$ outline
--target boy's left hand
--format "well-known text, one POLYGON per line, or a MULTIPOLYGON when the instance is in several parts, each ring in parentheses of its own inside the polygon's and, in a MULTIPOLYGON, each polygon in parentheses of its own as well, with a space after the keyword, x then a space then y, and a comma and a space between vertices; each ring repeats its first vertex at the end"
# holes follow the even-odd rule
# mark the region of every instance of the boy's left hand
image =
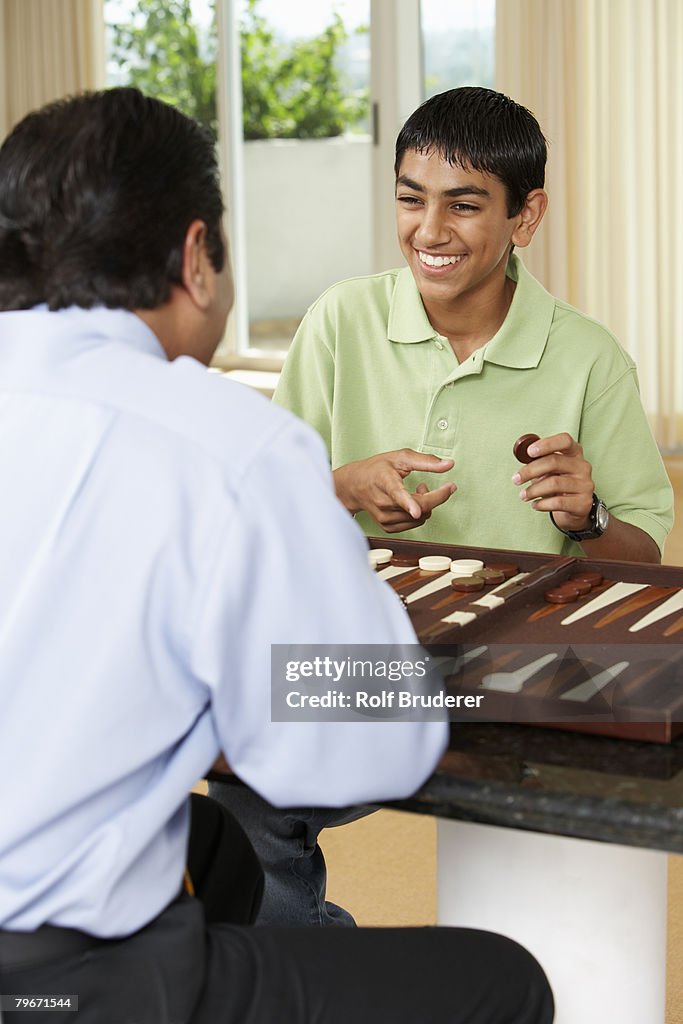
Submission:
POLYGON ((516 485, 526 485, 520 493, 520 499, 532 503, 535 511, 552 512, 557 527, 566 530, 579 531, 587 527, 595 489, 592 477, 592 467, 584 457, 582 446, 567 433, 563 432, 534 442, 527 450, 533 461, 523 466, 513 475, 512 480, 516 485))

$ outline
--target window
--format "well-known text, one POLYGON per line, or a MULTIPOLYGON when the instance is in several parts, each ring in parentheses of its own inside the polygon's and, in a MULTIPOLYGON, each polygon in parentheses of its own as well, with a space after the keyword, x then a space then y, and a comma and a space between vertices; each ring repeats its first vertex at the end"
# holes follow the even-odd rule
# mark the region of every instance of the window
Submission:
POLYGON ((448 5, 438 0, 421 0, 421 15, 423 50, 425 99, 448 89, 469 85, 477 85, 494 88, 495 37, 495 0, 449 0, 448 5))
POLYGON ((108 84, 133 84, 202 120, 217 132, 222 159, 237 298, 226 336, 216 355, 217 366, 277 369, 303 313, 322 291, 342 278, 370 273, 398 264, 393 207, 393 143, 400 124, 425 96, 460 84, 492 83, 495 0, 449 0, 399 0, 244 0, 105 0, 108 84), (369 135, 371 52, 374 58, 372 89, 379 135, 369 135))
POLYGON ((230 234, 238 295, 230 335, 216 353, 218 365, 234 364, 236 354, 254 365, 280 361, 305 310, 323 290, 341 278, 371 272, 372 227, 371 206, 371 139, 369 133, 369 0, 288 0, 287 6, 272 0, 231 0, 216 7, 215 0, 106 0, 108 83, 130 83, 177 106, 218 130, 225 156, 228 208, 234 215, 230 234), (221 119, 217 82, 221 80, 220 59, 225 59, 225 78, 241 84, 225 98, 225 116, 221 119), (231 73, 230 61, 240 64, 238 77, 231 73), (218 39, 225 39, 224 53, 219 54, 218 39))

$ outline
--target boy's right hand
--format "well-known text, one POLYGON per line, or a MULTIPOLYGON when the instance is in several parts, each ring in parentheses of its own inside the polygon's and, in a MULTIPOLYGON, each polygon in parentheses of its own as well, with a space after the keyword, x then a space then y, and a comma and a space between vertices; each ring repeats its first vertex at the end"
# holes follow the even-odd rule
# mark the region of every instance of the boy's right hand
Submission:
POLYGON ((333 474, 337 496, 349 511, 355 514, 363 509, 388 533, 396 533, 419 527, 430 517, 432 510, 447 500, 457 490, 456 485, 450 482, 430 491, 425 484, 420 484, 414 493, 409 492, 402 481, 412 471, 436 473, 448 472, 454 465, 453 459, 443 459, 404 448, 347 464, 335 470, 333 474))

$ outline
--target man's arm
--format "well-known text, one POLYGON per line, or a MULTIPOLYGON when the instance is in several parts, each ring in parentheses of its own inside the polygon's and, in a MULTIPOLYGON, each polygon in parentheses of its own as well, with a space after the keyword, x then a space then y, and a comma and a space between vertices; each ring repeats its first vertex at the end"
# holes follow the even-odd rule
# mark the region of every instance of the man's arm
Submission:
MULTIPOLYGON (((272 720, 271 645, 286 645, 291 659, 336 656, 341 664, 355 657, 368 658, 368 644, 376 658, 414 658, 419 647, 410 621, 394 591, 369 568, 366 539, 335 497, 323 447, 310 429, 279 413, 273 435, 235 491, 235 507, 216 542, 210 573, 203 589, 205 598, 193 630, 193 672, 210 688, 216 740, 234 773, 274 805, 338 806, 406 795, 416 789, 434 767, 448 738, 447 721, 412 721, 343 715, 311 720, 296 710, 289 721, 272 720)), ((292 690, 324 695, 340 685, 324 673, 292 683, 292 690)), ((359 689, 369 688, 359 677, 359 689)))

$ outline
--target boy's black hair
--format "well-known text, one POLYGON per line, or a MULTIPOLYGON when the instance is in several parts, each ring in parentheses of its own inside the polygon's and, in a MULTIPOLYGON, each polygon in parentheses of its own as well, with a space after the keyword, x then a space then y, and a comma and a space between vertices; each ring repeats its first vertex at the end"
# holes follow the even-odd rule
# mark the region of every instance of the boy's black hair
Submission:
POLYGON ((452 165, 464 166, 496 176, 506 188, 508 216, 515 216, 523 207, 529 192, 544 185, 547 144, 536 118, 527 109, 501 93, 481 87, 462 87, 433 96, 422 104, 404 123, 396 142, 395 172, 397 176, 405 152, 411 150, 423 153, 433 149, 452 165))
POLYGON ((72 305, 88 308, 98 304, 131 310, 157 308, 170 298, 171 284, 180 282, 183 243, 189 224, 197 218, 206 224, 208 253, 215 270, 221 270, 226 256, 221 231, 223 205, 213 138, 207 130, 172 107, 131 88, 118 88, 57 101, 25 117, 12 131, 0 149, 0 310, 21 309, 45 302, 52 311, 72 305))

